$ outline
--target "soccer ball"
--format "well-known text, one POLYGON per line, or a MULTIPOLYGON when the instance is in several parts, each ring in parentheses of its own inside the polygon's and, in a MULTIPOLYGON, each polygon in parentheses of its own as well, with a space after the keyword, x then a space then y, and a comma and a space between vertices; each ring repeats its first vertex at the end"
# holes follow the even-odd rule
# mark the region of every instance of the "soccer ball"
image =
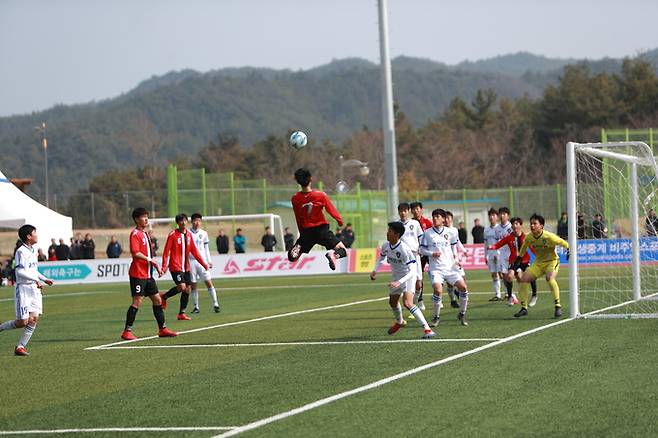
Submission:
POLYGON ((306 146, 308 141, 307 136, 304 132, 300 131, 296 131, 291 134, 291 135, 289 139, 289 145, 296 149, 300 149, 306 146))

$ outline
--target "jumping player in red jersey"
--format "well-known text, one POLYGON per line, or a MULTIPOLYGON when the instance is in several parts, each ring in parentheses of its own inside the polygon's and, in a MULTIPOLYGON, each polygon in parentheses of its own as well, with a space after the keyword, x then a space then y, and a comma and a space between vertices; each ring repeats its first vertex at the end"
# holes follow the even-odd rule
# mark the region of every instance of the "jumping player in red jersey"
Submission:
POLYGON ((323 213, 324 208, 336 220, 339 226, 343 226, 343 221, 339 213, 333 205, 327 195, 323 192, 311 189, 312 176, 308 169, 300 168, 294 174, 296 182, 301 186, 301 190, 294 195, 291 200, 300 236, 288 253, 288 260, 293 262, 299 259, 303 253, 308 253, 315 244, 320 244, 328 250, 326 254, 330 269, 336 270, 336 259, 346 257, 347 253, 344 245, 332 232, 323 213))
MULTIPOLYGON (((508 272, 506 274, 506 281, 513 282, 515 276, 519 282, 522 274, 528 268, 530 261, 530 257, 528 252, 525 253, 517 270, 515 270, 513 266, 519 251, 525 239, 525 234, 522 228, 523 222, 520 217, 515 217, 510 220, 512 227, 512 233, 508 234, 487 249, 492 250, 496 250, 506 245, 509 247, 510 251, 508 272)), ((537 287, 536 280, 531 282, 532 292, 532 297, 529 304, 532 308, 537 302, 537 287)), ((508 306, 518 304, 517 298, 512 294, 511 298, 508 302, 508 306)))
POLYGON ((131 213, 136 226, 130 235, 130 251, 132 255, 132 260, 129 270, 130 285, 132 298, 132 303, 127 312, 125 328, 121 336, 123 340, 132 340, 137 339, 132 330, 136 315, 143 301, 144 296, 148 296, 153 304, 153 312, 159 328, 158 337, 173 337, 178 335, 166 327, 162 303, 153 274, 153 270, 161 274, 160 268, 152 258, 150 239, 145 231, 148 224, 148 211, 140 206, 131 213))
POLYGON ((180 320, 190 320, 191 318, 185 314, 185 310, 189 301, 189 297, 191 290, 191 282, 190 253, 196 258, 206 271, 210 268, 203 258, 195 245, 192 233, 188 233, 186 227, 188 219, 185 214, 178 214, 175 218, 178 228, 169 233, 163 252, 162 261, 163 270, 162 275, 169 269, 173 280, 176 285, 167 292, 161 295, 163 302, 163 308, 166 309, 168 299, 182 292, 180 303, 180 309, 176 319, 180 320))

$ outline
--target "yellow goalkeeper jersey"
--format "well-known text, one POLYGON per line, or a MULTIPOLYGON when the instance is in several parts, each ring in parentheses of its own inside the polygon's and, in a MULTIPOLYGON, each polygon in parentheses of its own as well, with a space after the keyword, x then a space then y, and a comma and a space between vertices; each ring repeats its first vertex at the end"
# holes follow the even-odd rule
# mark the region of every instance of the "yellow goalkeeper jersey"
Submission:
POLYGON ((556 250, 556 246, 561 246, 568 249, 570 244, 553 233, 544 230, 537 238, 531 233, 527 233, 523 244, 519 252, 519 256, 523 256, 530 246, 535 254, 535 263, 542 263, 553 262, 559 259, 556 250))

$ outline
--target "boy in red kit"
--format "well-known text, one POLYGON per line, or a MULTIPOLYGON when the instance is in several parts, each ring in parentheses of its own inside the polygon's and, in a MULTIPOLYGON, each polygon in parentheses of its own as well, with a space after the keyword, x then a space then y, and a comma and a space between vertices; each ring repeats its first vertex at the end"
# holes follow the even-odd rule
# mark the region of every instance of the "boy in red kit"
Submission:
POLYGON ((127 312, 125 328, 121 336, 123 340, 133 340, 138 338, 131 331, 139 308, 143 301, 144 296, 150 297, 153 305, 153 312, 159 328, 158 337, 173 337, 178 335, 166 327, 162 303, 153 274, 153 270, 161 274, 160 268, 152 258, 150 238, 145 230, 148 225, 148 211, 140 207, 133 211, 132 216, 136 226, 130 235, 130 251, 132 255, 132 260, 129 270, 130 284, 132 299, 132 303, 127 312))
POLYGON ((169 269, 171 273, 172 278, 176 285, 170 289, 167 293, 161 295, 164 310, 167 306, 166 303, 168 299, 182 292, 180 303, 180 309, 177 318, 179 320, 190 320, 191 318, 185 314, 185 310, 189 301, 189 295, 191 291, 191 282, 190 253, 201 264, 206 271, 209 269, 208 265, 197 249, 192 234, 187 231, 186 227, 188 219, 185 214, 178 214, 175 218, 178 228, 169 233, 163 252, 162 265, 163 266, 162 275, 169 269))
POLYGON ((324 208, 336 220, 339 226, 343 227, 343 221, 339 213, 333 205, 327 195, 323 192, 311 189, 311 174, 309 170, 300 167, 294 174, 296 182, 301 186, 301 190, 294 195, 291 200, 296 220, 300 234, 299 238, 288 253, 288 260, 293 262, 299 259, 303 253, 308 253, 315 244, 320 244, 328 250, 326 254, 330 269, 336 270, 336 259, 347 257, 345 246, 332 232, 323 213, 324 208))

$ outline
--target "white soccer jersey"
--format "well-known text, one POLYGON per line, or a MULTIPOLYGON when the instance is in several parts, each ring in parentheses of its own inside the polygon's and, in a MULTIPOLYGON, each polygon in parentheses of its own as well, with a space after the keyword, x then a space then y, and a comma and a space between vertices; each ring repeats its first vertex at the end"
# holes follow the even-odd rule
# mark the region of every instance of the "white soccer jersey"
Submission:
POLYGON ((410 219, 406 223, 402 222, 405 228, 405 232, 402 236, 401 239, 411 250, 415 255, 418 251, 419 247, 419 241, 423 233, 422 227, 419 222, 415 219, 410 219))
MULTIPOLYGON (((210 254, 209 245, 209 238, 207 232, 201 229, 194 230, 192 227, 189 231, 192 233, 192 237, 194 241, 195 245, 204 258, 204 261, 209 264, 212 263, 210 254)), ((190 261, 196 261, 194 256, 190 252, 190 261)))
POLYGON ((452 270, 456 264, 453 247, 457 245, 458 235, 451 233, 449 228, 445 227, 438 228, 432 227, 425 231, 421 240, 420 250, 421 254, 429 256, 429 266, 430 271, 439 270, 452 270), (439 251, 440 257, 434 257, 432 254, 439 251))
POLYGON ((488 250, 487 248, 492 245, 493 245, 499 240, 498 235, 498 224, 493 226, 489 226, 484 229, 484 235, 485 253, 489 258, 493 255, 498 255, 500 251, 496 250, 488 250))
POLYGON ((38 257, 36 249, 23 244, 22 246, 17 249, 15 256, 15 272, 17 285, 26 285, 35 284, 40 281, 44 281, 48 279, 38 272, 37 266, 38 262, 38 257))
POLYGON ((416 273, 416 256, 406 244, 401 239, 396 245, 392 245, 387 241, 382 245, 380 258, 378 259, 375 268, 376 272, 385 258, 391 267, 392 275, 393 280, 402 282, 404 280, 415 279, 416 273))
MULTIPOLYGON (((502 223, 496 226, 496 241, 500 240, 505 237, 509 234, 513 232, 511 222, 508 221, 504 226, 502 223)), ((510 248, 506 245, 499 249, 499 258, 506 263, 510 256, 510 248)))

